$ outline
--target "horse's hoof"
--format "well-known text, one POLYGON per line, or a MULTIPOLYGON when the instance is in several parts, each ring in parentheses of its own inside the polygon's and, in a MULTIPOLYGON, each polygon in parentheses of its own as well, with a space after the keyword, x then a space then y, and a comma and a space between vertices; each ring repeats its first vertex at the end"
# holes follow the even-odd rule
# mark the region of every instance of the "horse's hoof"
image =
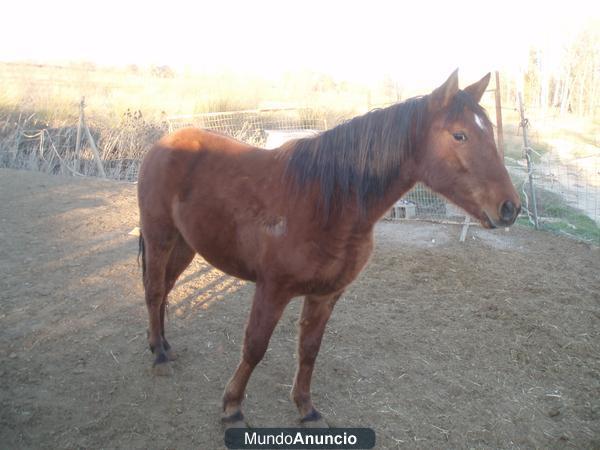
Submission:
POLYGON ((153 365, 153 371, 154 375, 159 376, 172 376, 173 374, 173 369, 171 365, 167 362, 161 362, 163 363, 158 363, 153 365))
POLYGON ((300 421, 301 426, 305 428, 329 428, 329 424, 325 421, 321 414, 315 409, 313 408, 310 412, 303 417, 300 421))
POLYGON ((224 416, 220 419, 225 429, 226 430, 232 428, 249 428, 245 421, 243 413, 240 410, 228 416, 224 416))
POLYGON ((176 352, 175 352, 171 349, 167 350, 166 351, 166 355, 168 360, 170 361, 174 361, 176 360, 178 356, 176 352))
POLYGON ((223 425, 225 430, 232 429, 244 429, 248 428, 248 427, 247 423, 243 420, 239 421, 233 422, 223 422, 223 425))

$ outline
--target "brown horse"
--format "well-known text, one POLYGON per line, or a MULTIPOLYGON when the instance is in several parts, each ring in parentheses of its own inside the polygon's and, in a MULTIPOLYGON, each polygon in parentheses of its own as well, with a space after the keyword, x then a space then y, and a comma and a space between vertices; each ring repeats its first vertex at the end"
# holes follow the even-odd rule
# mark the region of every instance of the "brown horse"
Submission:
POLYGON ((191 128, 179 130, 161 139, 147 154, 140 169, 138 192, 142 233, 140 244, 144 274, 145 297, 149 315, 149 345, 155 356, 154 367, 160 374, 168 366, 172 351, 164 333, 164 315, 169 291, 197 252, 221 271, 257 284, 246 328, 241 359, 223 394, 223 421, 242 422, 241 404, 250 375, 265 353, 271 335, 287 304, 295 296, 305 296, 299 326, 298 365, 291 394, 304 423, 321 419, 311 400, 310 382, 324 330, 337 300, 366 264, 373 249, 373 227, 377 220, 419 180, 467 211, 488 228, 512 225, 520 209, 519 199, 496 148, 492 125, 479 102, 489 82, 489 74, 478 82, 459 91, 457 70, 445 83, 430 94, 367 113, 316 136, 293 141, 269 152, 215 133, 191 128))

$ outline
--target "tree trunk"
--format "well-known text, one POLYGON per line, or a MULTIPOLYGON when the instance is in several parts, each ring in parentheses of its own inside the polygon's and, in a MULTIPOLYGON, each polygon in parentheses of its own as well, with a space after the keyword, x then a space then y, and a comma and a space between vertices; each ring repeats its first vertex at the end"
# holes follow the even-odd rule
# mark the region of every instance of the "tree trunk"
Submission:
POLYGON ((570 86, 570 70, 567 69, 567 73, 563 80, 561 96, 560 109, 560 114, 563 115, 568 111, 569 94, 570 86))

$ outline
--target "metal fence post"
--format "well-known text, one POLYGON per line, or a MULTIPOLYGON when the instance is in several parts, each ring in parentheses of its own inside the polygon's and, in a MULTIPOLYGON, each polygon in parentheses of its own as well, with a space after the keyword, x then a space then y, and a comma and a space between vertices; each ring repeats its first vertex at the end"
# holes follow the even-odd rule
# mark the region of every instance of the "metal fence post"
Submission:
POLYGON ((529 145, 527 129, 528 125, 528 122, 524 115, 522 96, 521 91, 518 95, 521 121, 520 125, 523 131, 523 140, 526 160, 527 162, 528 176, 530 192, 532 202, 534 226, 537 231, 539 228, 537 205, 533 181, 533 164, 531 160, 531 148, 529 145))

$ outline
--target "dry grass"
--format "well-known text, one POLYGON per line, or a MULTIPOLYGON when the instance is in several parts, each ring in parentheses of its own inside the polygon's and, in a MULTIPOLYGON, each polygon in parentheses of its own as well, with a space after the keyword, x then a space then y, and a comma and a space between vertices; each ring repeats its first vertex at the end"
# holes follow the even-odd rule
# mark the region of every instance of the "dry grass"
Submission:
MULTIPOLYGON (((311 111, 309 119, 331 125, 366 110, 376 104, 385 104, 393 100, 391 91, 382 87, 369 89, 364 86, 336 81, 328 76, 306 72, 285 76, 276 82, 245 74, 226 72, 206 74, 176 73, 165 67, 143 69, 133 66, 125 68, 99 68, 89 64, 58 66, 35 64, 0 63, 0 166, 44 171, 50 173, 67 173, 97 175, 97 169, 88 145, 84 140, 81 154, 74 154, 80 99, 85 96, 85 116, 110 178, 134 180, 141 155, 159 136, 169 130, 168 118, 175 116, 286 106, 302 107, 310 105, 311 111)), ((219 130, 243 140, 254 139, 241 127, 219 130)))
POLYGON ((388 103, 395 100, 396 93, 384 85, 372 87, 337 81, 325 75, 308 72, 287 75, 276 81, 269 80, 244 73, 218 72, 209 74, 177 73, 157 69, 119 68, 97 68, 89 65, 57 66, 9 63, 0 63, 0 113, 14 111, 34 111, 49 122, 72 121, 77 119, 79 99, 86 96, 87 112, 95 121, 101 121, 115 126, 119 124, 124 113, 129 110, 141 111, 148 120, 158 122, 165 116, 229 111, 278 106, 310 107, 317 109, 325 109, 332 114, 346 115, 359 112, 375 105, 388 103))

